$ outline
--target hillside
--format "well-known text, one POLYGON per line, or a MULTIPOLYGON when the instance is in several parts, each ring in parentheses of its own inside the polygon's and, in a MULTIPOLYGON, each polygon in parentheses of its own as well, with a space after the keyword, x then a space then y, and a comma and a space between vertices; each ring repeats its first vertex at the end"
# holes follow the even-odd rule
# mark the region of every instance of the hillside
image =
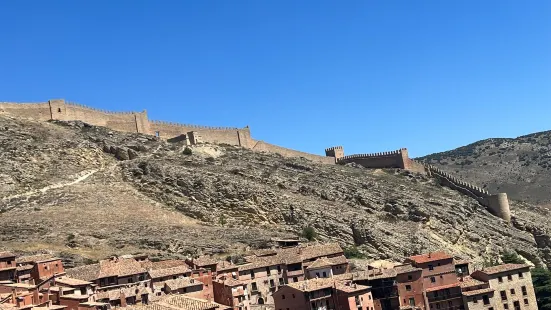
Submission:
POLYGON ((472 182, 493 192, 507 192, 508 198, 548 207, 551 203, 551 192, 547 189, 551 188, 551 130, 532 134, 512 139, 489 139, 476 142, 450 151, 433 154, 417 159, 434 165, 467 181, 472 182))
POLYGON ((163 141, 155 137, 136 133, 122 133, 77 122, 39 122, 0 115, 0 248, 21 252, 49 249, 75 260, 97 259, 114 254, 144 252, 165 257, 210 253, 224 255, 243 251, 246 247, 265 247, 272 237, 297 236, 305 226, 314 226, 321 240, 335 240, 346 246, 355 244, 370 257, 397 259, 422 251, 442 249, 461 257, 478 260, 508 250, 513 250, 535 263, 551 263, 551 240, 547 231, 549 214, 544 210, 522 203, 512 203, 513 224, 509 225, 491 214, 472 199, 437 184, 434 179, 400 170, 369 170, 354 166, 324 165, 297 158, 285 158, 279 155, 255 152, 235 146, 203 144, 186 151, 182 144, 163 141))

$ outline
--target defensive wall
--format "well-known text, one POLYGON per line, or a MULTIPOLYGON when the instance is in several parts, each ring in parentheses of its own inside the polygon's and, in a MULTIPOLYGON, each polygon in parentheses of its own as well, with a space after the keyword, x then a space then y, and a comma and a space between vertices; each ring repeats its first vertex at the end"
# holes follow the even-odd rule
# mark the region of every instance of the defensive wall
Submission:
POLYGON ((52 120, 79 120, 94 125, 107 127, 117 131, 141 133, 158 136, 163 139, 177 141, 185 140, 192 144, 200 142, 235 145, 261 152, 278 153, 286 157, 303 157, 318 163, 331 164, 342 164, 355 163, 368 168, 399 168, 429 175, 440 180, 441 184, 458 191, 475 199, 495 215, 507 221, 511 218, 508 201, 506 193, 490 194, 485 190, 460 180, 441 170, 431 165, 425 165, 409 158, 407 149, 403 148, 395 151, 366 154, 357 154, 345 156, 342 146, 338 146, 325 149, 326 157, 294 150, 252 139, 249 127, 242 128, 212 127, 149 120, 146 111, 138 112, 114 112, 97 109, 58 99, 37 103, 14 103, 0 102, 0 112, 8 113, 19 116, 43 121, 52 120))
POLYGON ((174 123, 159 121, 150 121, 145 110, 141 112, 114 112, 97 109, 90 107, 57 99, 46 102, 38 103, 10 103, 0 102, 0 112, 6 112, 15 115, 28 118, 45 121, 50 120, 79 120, 94 125, 107 127, 117 131, 142 133, 159 136, 160 138, 169 139, 181 136, 189 136, 193 132, 199 131, 203 142, 223 143, 251 148, 253 142, 250 135, 250 129, 247 127, 243 128, 213 127, 174 123))
POLYGON ((503 193, 491 194, 486 190, 467 182, 462 181, 438 168, 431 165, 424 165, 428 175, 439 179, 440 183, 443 185, 458 191, 475 199, 482 205, 486 207, 493 214, 503 219, 509 223, 511 219, 511 216, 507 194, 503 193))
POLYGON ((367 168, 399 168, 414 172, 423 173, 438 179, 442 185, 458 191, 475 199, 482 205, 486 207, 491 213, 509 222, 511 218, 508 199, 506 193, 490 194, 484 189, 458 179, 436 167, 418 162, 409 158, 408 151, 405 147, 398 150, 386 152, 366 154, 357 154, 345 156, 342 146, 337 146, 325 149, 326 156, 333 158, 337 164, 342 164, 355 163, 367 168))

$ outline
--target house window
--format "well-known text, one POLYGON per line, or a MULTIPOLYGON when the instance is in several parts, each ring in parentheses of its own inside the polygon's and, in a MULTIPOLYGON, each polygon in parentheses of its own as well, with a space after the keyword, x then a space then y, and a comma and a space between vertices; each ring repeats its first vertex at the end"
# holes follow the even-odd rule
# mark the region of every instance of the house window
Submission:
POLYGON ((255 278, 254 271, 255 270, 251 270, 250 273, 251 278, 254 279, 255 278))
POLYGON ((251 285, 251 290, 253 291, 257 291, 257 286, 256 282, 252 282, 251 285))
POLYGON ((510 291, 511 295, 515 295, 515 289, 510 289, 510 291))
POLYGON ((434 270, 433 265, 431 264, 428 265, 429 269, 430 270, 434 270))
POLYGON ((493 307, 489 307, 488 310, 494 310, 494 308, 493 307))
POLYGON ((281 296, 282 299, 285 299, 285 295, 283 293, 281 296))
POLYGON ((530 304, 529 303, 528 299, 524 299, 524 304, 526 305, 530 304))
POLYGON ((298 282, 298 277, 293 277, 293 282, 298 282))
POLYGON ((507 275, 508 281, 512 281, 513 280, 512 275, 508 275, 508 277, 507 275))
POLYGON ((477 297, 473 297, 473 303, 478 303, 478 301, 477 297))
POLYGON ((490 304, 490 303, 489 299, 487 295, 483 295, 483 297, 482 297, 484 305, 486 305, 490 304))
POLYGON ((522 288, 522 293, 525 297, 527 295, 527 291, 526 286, 522 286, 521 290, 522 288))
POLYGON ((58 113, 61 113, 62 112, 61 108, 58 108, 58 113))
POLYGON ((269 276, 270 274, 270 268, 268 267, 266 267, 266 271, 269 276))
POLYGON ((323 277, 326 278, 327 276, 326 272, 323 272, 323 277))
POLYGON ((504 309, 507 310, 509 308, 507 303, 503 304, 504 309))
POLYGON ((272 279, 270 279, 270 286, 273 287, 275 286, 275 281, 272 279))
POLYGON ((410 299, 409 297, 409 305, 411 306, 415 306, 415 300, 412 296, 410 299))
POLYGON ((316 272, 316 277, 319 278, 320 276, 318 272, 316 272))
POLYGON ((441 307, 439 303, 436 304, 436 309, 440 309, 441 307))
POLYGON ((523 272, 518 272, 519 279, 520 277, 522 280, 523 276, 523 272))
POLYGON ((412 280, 412 275, 408 275, 408 280, 412 280))
POLYGON ((435 277, 430 277, 430 279, 431 283, 435 283, 436 281, 435 277))
POLYGON ((501 277, 502 276, 498 277, 498 282, 501 283, 503 282, 503 278, 501 277))
POLYGON ((405 285, 406 291, 411 291, 411 286, 410 285, 406 285, 406 287, 405 285))
POLYGON ((284 285, 284 279, 283 278, 279 278, 279 285, 284 285))
POLYGON ((281 267, 279 264, 277 267, 277 272, 280 273, 281 273, 281 267))
POLYGON ((500 293, 501 297, 501 300, 507 300, 506 292, 505 291, 501 291, 500 293))

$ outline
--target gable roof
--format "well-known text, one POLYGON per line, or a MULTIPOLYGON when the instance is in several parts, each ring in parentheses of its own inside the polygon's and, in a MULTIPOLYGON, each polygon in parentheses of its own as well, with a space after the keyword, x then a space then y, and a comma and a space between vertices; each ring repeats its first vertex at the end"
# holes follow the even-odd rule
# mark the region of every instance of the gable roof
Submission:
POLYGON ((369 286, 361 285, 354 283, 350 281, 336 281, 335 284, 336 289, 343 292, 350 293, 364 291, 368 290, 372 287, 369 286))
POLYGON ((17 257, 16 259, 16 263, 19 264, 31 264, 40 261, 42 261, 54 258, 55 257, 51 254, 37 254, 33 255, 30 255, 17 257))
POLYGON ((418 255, 409 257, 409 259, 417 264, 421 264, 436 261, 448 259, 452 259, 452 256, 451 256, 445 252, 441 251, 442 252, 435 252, 418 255))
POLYGON ((164 282, 165 285, 171 290, 175 290, 188 287, 199 286, 203 287, 203 283, 199 281, 192 278, 179 278, 177 279, 173 279, 165 281, 164 282))
POLYGON ((147 272, 146 271, 139 262, 132 258, 124 259, 126 258, 116 258, 114 259, 104 260, 100 261, 99 265, 100 269, 97 278, 102 278, 116 276, 121 277, 133 275, 143 273, 147 272))
POLYGON ((190 270, 187 266, 183 265, 181 266, 177 266, 169 268, 159 269, 156 270, 154 269, 148 271, 149 274, 152 279, 162 278, 163 277, 181 275, 186 273, 190 271, 190 270))
POLYGON ((95 264, 86 265, 78 267, 67 269, 65 271, 67 276, 71 277, 72 278, 87 281, 93 281, 97 279, 100 271, 100 267, 99 263, 95 263, 95 264))
POLYGON ((339 254, 343 255, 344 253, 342 249, 339 244, 335 242, 336 243, 331 243, 314 245, 302 247, 299 247, 300 253, 299 251, 300 256, 303 261, 325 256, 337 255, 339 254))
POLYGON ((499 273, 517 270, 522 269, 530 268, 530 265, 524 264, 504 264, 496 266, 488 267, 487 267, 481 270, 476 271, 475 273, 478 272, 488 275, 494 275, 499 273))
POLYGON ((214 265, 217 265, 217 261, 212 258, 208 256, 203 256, 196 258, 191 261, 193 265, 197 266, 198 267, 202 267, 214 265))
POLYGON ((312 264, 307 267, 308 270, 318 269, 330 267, 333 265, 331 261, 330 261, 326 258, 317 258, 312 264))
POLYGON ((193 298, 183 295, 173 295, 163 300, 162 299, 162 304, 166 304, 175 308, 186 310, 204 310, 215 309, 219 307, 224 308, 230 308, 232 307, 225 306, 212 302, 207 301, 201 299, 193 298))
POLYGON ((335 282, 335 280, 330 278, 315 278, 317 279, 312 279, 301 281, 291 283, 287 284, 287 286, 304 292, 309 292, 327 288, 330 288, 334 286, 335 282))
POLYGON ((16 255, 12 253, 7 251, 2 251, 4 252, 0 252, 0 258, 8 258, 15 257, 16 255))

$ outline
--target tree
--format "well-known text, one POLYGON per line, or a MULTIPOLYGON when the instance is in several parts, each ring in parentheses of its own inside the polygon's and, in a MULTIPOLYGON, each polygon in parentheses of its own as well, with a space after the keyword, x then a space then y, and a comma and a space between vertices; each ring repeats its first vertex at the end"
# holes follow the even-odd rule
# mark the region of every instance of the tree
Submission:
POLYGON ((519 255, 514 252, 510 251, 512 252, 504 252, 501 256, 501 260, 506 264, 524 264, 525 262, 519 255))
POLYGON ((537 303, 540 310, 551 310, 551 272, 544 268, 538 267, 531 270, 532 280, 536 296, 537 303))
POLYGON ((304 228, 302 232, 302 236, 310 241, 312 241, 318 237, 317 233, 313 227, 309 226, 308 226, 304 228))

